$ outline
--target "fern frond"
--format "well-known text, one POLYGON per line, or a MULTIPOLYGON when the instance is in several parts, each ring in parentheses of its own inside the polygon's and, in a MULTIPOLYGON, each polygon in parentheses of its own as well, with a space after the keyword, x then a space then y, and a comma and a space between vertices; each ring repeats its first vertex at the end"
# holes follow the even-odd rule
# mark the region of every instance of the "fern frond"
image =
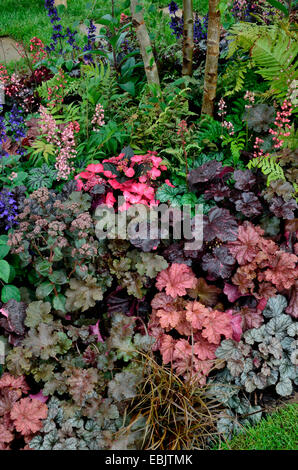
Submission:
POLYGON ((267 186, 269 186, 272 181, 279 179, 286 180, 283 169, 277 161, 276 162, 277 156, 275 155, 271 156, 264 156, 256 157, 251 160, 248 165, 247 165, 249 169, 254 168, 259 168, 263 173, 263 174, 267 176, 267 186))

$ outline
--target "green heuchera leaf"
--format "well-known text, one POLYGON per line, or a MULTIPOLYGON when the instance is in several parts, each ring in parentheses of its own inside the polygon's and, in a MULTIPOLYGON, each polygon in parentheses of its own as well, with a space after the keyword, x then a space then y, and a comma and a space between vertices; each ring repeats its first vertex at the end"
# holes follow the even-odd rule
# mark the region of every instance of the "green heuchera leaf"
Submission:
POLYGON ((35 301, 30 303, 26 310, 26 314, 25 323, 26 326, 32 328, 37 327, 41 323, 45 323, 50 324, 53 320, 53 316, 50 314, 51 310, 51 305, 49 302, 35 301))
POLYGON ((70 279, 69 288, 66 292, 66 309, 70 311, 74 311, 78 310, 85 311, 91 307, 95 307, 96 301, 103 300, 103 293, 101 287, 97 283, 97 279, 89 275, 84 281, 79 280, 74 278, 70 279))
POLYGON ((72 342, 67 336, 64 332, 58 332, 57 334, 59 342, 58 346, 60 350, 56 351, 60 354, 64 354, 71 348, 72 344, 72 342))
POLYGON ((140 255, 142 262, 140 262, 135 265, 138 272, 141 276, 145 274, 146 275, 151 278, 156 278, 157 274, 168 267, 168 264, 166 260, 161 256, 150 253, 141 253, 140 255))

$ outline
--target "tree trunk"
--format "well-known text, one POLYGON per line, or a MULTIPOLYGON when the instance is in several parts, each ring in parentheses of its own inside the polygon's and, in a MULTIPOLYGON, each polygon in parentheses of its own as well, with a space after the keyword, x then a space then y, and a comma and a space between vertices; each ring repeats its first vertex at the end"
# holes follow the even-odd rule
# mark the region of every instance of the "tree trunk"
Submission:
POLYGON ((194 33, 193 10, 193 0, 183 0, 183 16, 184 20, 183 37, 183 59, 182 76, 191 76, 192 74, 193 57, 194 39, 194 33))
POLYGON ((56 5, 54 6, 64 5, 67 9, 67 0, 55 0, 54 4, 56 5))
POLYGON ((140 47, 141 54, 143 59, 145 71, 148 83, 149 84, 155 84, 160 86, 159 76, 157 67, 153 53, 150 39, 146 25, 144 19, 142 10, 138 11, 137 5, 140 6, 140 0, 131 0, 130 5, 131 12, 133 25, 135 28, 137 37, 140 47))
POLYGON ((217 81, 220 34, 220 12, 218 6, 220 0, 209 0, 209 18, 208 23, 207 46, 207 51, 204 81, 204 91, 202 109, 201 113, 213 116, 214 102, 216 94, 217 81))

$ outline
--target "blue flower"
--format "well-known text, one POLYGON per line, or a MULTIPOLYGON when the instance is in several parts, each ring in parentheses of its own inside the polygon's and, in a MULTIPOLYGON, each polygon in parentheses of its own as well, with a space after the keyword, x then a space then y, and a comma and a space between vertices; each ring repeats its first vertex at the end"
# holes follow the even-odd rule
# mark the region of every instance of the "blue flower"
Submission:
MULTIPOLYGON (((91 18, 89 25, 88 32, 88 36, 87 43, 84 47, 83 51, 86 52, 90 51, 94 48, 94 44, 96 39, 95 30, 96 32, 96 27, 94 24, 93 20, 91 18)), ((84 55, 84 58, 85 62, 90 64, 94 63, 94 61, 92 56, 92 54, 88 54, 88 53, 84 55)))
POLYGON ((178 5, 173 1, 172 0, 168 6, 170 14, 174 14, 174 16, 177 10, 178 12, 178 5))
POLYGON ((22 111, 14 104, 11 111, 9 118, 9 122, 14 139, 15 140, 17 141, 25 137, 26 133, 25 128, 25 124, 24 119, 22 115, 22 111))
POLYGON ((2 222, 1 219, 3 219, 5 230, 9 230, 16 223, 17 211, 17 205, 12 193, 8 190, 7 189, 3 189, 0 193, 0 222, 2 222))

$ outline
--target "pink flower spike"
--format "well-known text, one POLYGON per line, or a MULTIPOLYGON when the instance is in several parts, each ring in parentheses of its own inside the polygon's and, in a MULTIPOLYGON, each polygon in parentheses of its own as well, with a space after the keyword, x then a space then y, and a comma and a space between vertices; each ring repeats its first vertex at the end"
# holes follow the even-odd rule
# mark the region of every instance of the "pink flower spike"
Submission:
POLYGON ((97 335, 97 339, 99 343, 100 342, 104 343, 104 341, 99 330, 99 319, 95 325, 93 325, 89 326, 90 332, 93 335, 97 335))

